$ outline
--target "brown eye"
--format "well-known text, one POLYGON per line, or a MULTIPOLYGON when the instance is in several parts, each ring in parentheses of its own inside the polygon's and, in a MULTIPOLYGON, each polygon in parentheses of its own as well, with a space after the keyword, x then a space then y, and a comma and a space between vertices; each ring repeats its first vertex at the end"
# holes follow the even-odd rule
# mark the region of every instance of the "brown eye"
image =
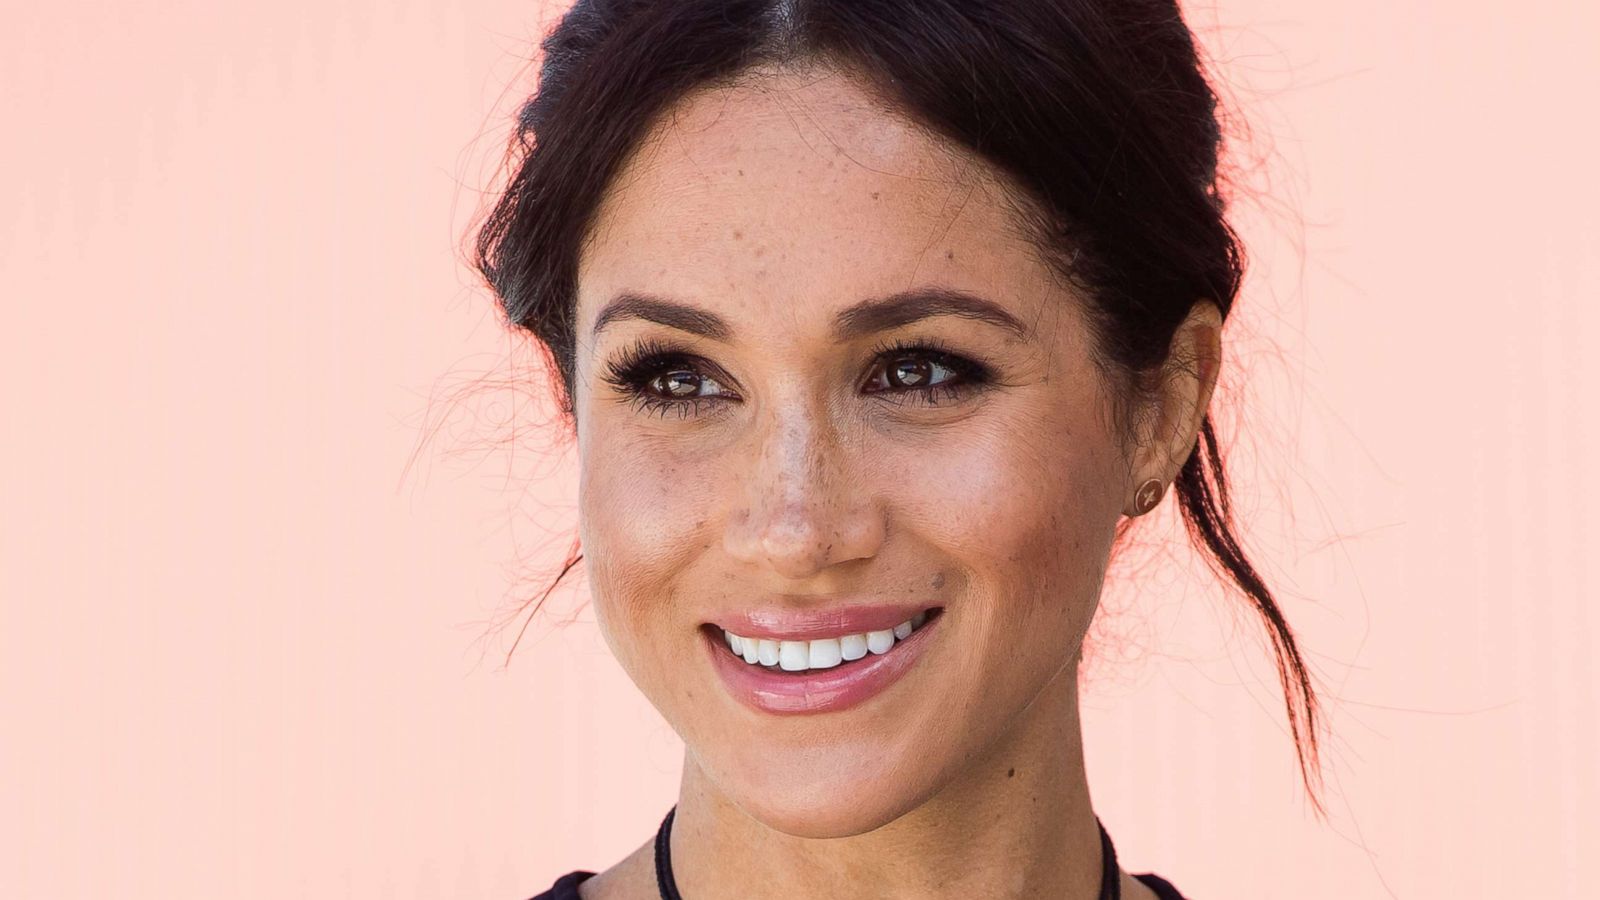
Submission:
POLYGON ((684 398, 693 397, 698 391, 703 378, 697 373, 686 369, 677 369, 658 376, 653 380, 665 396, 676 398, 684 398))
POLYGON ((676 367, 665 370, 646 381, 645 386, 651 394, 665 400, 696 400, 719 396, 726 393, 713 377, 696 372, 691 368, 676 367))
POLYGON ((602 380, 614 388, 618 398, 640 412, 665 416, 671 413, 681 418, 699 416, 703 407, 714 411, 739 398, 724 387, 721 379, 712 374, 721 371, 681 348, 651 339, 646 339, 627 349, 606 365, 602 380))
POLYGON ((935 381, 935 371, 939 370, 953 374, 953 370, 936 362, 923 355, 905 355, 893 359, 885 369, 885 375, 891 389, 918 389, 944 383, 948 378, 935 381))

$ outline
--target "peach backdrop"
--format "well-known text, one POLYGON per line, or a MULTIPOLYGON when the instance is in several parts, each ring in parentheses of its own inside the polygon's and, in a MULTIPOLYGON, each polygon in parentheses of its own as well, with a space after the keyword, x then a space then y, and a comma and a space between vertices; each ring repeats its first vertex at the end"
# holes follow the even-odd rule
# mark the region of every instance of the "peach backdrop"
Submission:
MULTIPOLYGON (((561 595, 504 666, 517 626, 511 606, 550 566, 573 524, 572 460, 528 431, 539 410, 493 379, 516 378, 508 341, 456 249, 491 177, 508 110, 527 86, 519 56, 554 13, 536 3, 80 3, 10 3, 0 35, 4 170, 0 178, 0 404, 6 437, 0 447, 0 894, 13 898, 526 898, 569 869, 604 867, 647 838, 673 798, 681 745, 606 654, 578 590, 561 595)), ((1600 548, 1595 522, 1600 264, 1597 9, 1592 3, 1225 2, 1190 14, 1255 125, 1253 183, 1270 201, 1240 211, 1255 257, 1221 400, 1244 427, 1234 468, 1253 541, 1322 682, 1335 737, 1328 745, 1330 823, 1314 821, 1301 795, 1262 631, 1181 552, 1151 569, 1148 589, 1111 591, 1085 709, 1091 786, 1128 869, 1160 871, 1195 898, 1594 898, 1592 855, 1600 849, 1595 584, 1584 554, 1600 548)))

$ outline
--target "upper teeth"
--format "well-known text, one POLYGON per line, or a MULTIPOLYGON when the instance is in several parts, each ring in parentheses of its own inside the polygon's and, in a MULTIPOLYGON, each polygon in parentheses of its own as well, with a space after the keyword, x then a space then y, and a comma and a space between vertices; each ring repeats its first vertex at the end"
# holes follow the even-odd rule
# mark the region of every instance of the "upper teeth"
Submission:
POLYGON ((730 649, 748 663, 770 666, 776 665, 787 671, 831 668, 843 662, 859 659, 868 653, 881 654, 888 652, 898 640, 903 640, 926 621, 926 613, 921 612, 891 629, 846 635, 842 637, 804 640, 785 640, 745 637, 723 631, 730 649))

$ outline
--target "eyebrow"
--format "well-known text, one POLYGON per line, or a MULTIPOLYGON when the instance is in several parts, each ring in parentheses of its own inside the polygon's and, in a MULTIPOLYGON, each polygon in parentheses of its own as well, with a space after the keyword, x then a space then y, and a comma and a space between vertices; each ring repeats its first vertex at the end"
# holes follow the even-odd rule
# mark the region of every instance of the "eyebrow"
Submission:
MULTIPOLYGON (((923 286, 861 301, 839 312, 834 319, 832 338, 837 341, 847 341, 868 334, 904 326, 929 317, 952 315, 997 326, 1027 340, 1032 332, 1024 323, 996 302, 963 290, 937 286, 923 286)), ((605 327, 615 322, 630 319, 646 320, 722 342, 730 341, 734 330, 721 316, 693 305, 642 292, 622 291, 604 306, 591 330, 591 340, 605 327)))

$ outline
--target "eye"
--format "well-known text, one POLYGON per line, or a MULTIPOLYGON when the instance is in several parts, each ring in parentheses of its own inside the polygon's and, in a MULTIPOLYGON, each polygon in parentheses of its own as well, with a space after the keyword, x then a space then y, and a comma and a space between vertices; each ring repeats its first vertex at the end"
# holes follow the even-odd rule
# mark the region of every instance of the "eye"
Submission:
POLYGON ((979 390, 993 381, 991 370, 986 366, 931 341, 897 342, 875 348, 875 357, 883 362, 882 367, 875 367, 871 384, 884 384, 882 389, 867 391, 899 404, 915 403, 926 406, 936 406, 964 398, 969 393, 979 390))
POLYGON ((665 416, 674 412, 680 419, 698 415, 703 405, 714 405, 734 395, 724 390, 718 380, 706 372, 707 364, 685 351, 647 339, 626 350, 608 366, 603 380, 615 388, 620 399, 631 404, 640 412, 665 416), (720 391, 708 395, 703 391, 720 391))
POLYGON ((698 396, 704 386, 717 386, 717 381, 689 368, 676 368, 650 379, 650 388, 659 393, 676 400, 681 400, 685 397, 698 396))
POLYGON ((930 388, 935 384, 943 384, 955 377, 955 371, 926 357, 910 356, 903 356, 890 361, 883 369, 883 378, 890 388, 930 388))

